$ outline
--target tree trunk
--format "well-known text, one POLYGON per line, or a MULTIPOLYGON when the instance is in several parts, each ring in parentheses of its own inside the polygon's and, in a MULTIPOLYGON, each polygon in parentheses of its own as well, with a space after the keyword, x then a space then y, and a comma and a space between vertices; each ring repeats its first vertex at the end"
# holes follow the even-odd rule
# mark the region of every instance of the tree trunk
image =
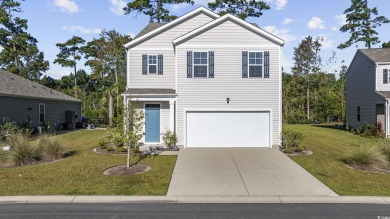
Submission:
POLYGON ((306 97, 307 101, 306 99, 307 103, 307 108, 306 106, 307 110, 306 108, 307 112, 307 120, 311 119, 310 118, 310 98, 309 100, 310 94, 309 87, 307 87, 307 93, 306 97))
POLYGON ((77 71, 76 64, 75 54, 74 57, 74 86, 75 98, 77 98, 77 79, 76 75, 77 71))
POLYGON ((130 147, 128 144, 127 148, 128 152, 127 153, 127 168, 130 168, 130 147))
POLYGON ((113 102, 111 93, 109 91, 109 126, 111 127, 113 125, 112 123, 113 117, 112 119, 113 115, 112 117, 113 108, 112 110, 113 106, 113 102))

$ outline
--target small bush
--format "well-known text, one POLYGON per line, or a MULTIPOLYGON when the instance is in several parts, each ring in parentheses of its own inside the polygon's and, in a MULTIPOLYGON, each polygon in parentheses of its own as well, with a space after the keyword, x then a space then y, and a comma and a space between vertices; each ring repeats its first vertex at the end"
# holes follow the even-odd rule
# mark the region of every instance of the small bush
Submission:
POLYGON ((350 155, 344 158, 344 162, 348 164, 355 164, 361 166, 377 166, 381 167, 389 165, 385 157, 377 146, 370 145, 366 145, 361 147, 350 155))
POLYGON ((11 165, 16 166, 21 166, 31 164, 35 162, 37 157, 37 155, 36 150, 29 145, 27 136, 26 136, 21 133, 13 133, 8 139, 8 144, 12 145, 12 149, 9 153, 9 159, 11 163, 11 165))
POLYGON ((122 130, 119 128, 114 128, 109 131, 108 137, 110 141, 113 145, 114 150, 117 151, 119 147, 124 145, 124 138, 122 130))
POLYGON ((0 126, 0 140, 6 142, 8 137, 13 134, 18 132, 19 128, 19 126, 14 122, 6 122, 6 123, 0 126))
POLYGON ((107 145, 106 147, 106 143, 104 139, 103 139, 98 142, 99 148, 104 149, 106 149, 107 145))
POLYGON ((175 132, 171 132, 170 130, 165 130, 167 131, 162 134, 162 136, 163 140, 166 146, 170 148, 176 148, 177 140, 178 142, 177 136, 175 132))
POLYGON ((359 132, 361 136, 370 138, 372 137, 376 137, 377 130, 375 126, 367 123, 364 123, 362 127, 360 128, 360 132, 359 132))
POLYGON ((303 134, 299 132, 287 129, 288 130, 283 130, 282 135, 282 143, 283 151, 287 153, 300 152, 304 151, 305 149, 305 147, 304 146, 300 146, 300 143, 304 138, 303 134))
POLYGON ((65 150, 64 148, 58 139, 53 137, 49 137, 48 135, 44 135, 39 138, 39 150, 43 158, 47 159, 48 160, 53 160, 61 158, 64 156, 65 150))

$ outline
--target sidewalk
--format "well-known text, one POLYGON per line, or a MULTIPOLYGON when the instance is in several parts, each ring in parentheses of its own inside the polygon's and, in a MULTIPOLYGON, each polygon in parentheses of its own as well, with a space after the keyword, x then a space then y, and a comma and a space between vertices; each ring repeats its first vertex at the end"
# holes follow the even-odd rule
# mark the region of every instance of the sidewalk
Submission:
POLYGON ((275 196, 0 196, 0 204, 15 203, 354 203, 377 204, 390 204, 390 197, 359 196, 315 196, 311 197, 275 196))

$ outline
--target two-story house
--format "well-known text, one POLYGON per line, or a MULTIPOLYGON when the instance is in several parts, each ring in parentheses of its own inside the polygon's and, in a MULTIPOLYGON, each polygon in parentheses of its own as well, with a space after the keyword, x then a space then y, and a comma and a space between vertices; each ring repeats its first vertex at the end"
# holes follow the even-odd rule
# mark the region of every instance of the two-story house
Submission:
POLYGON ((145 111, 145 136, 142 142, 149 144, 163 143, 161 134, 168 129, 177 133, 179 145, 186 147, 269 147, 280 144, 281 128, 281 49, 284 44, 283 40, 263 30, 256 25, 249 23, 229 14, 221 16, 201 7, 165 24, 151 23, 142 30, 132 41, 125 45, 127 52, 127 90, 123 93, 125 104, 137 103, 140 108, 145 111))
POLYGON ((389 111, 390 89, 390 48, 382 49, 358 49, 347 71, 346 77, 347 81, 346 88, 346 124, 354 128, 360 128, 364 123, 368 123, 374 125, 378 122, 381 123, 385 132, 386 136, 390 136, 389 123, 389 111))

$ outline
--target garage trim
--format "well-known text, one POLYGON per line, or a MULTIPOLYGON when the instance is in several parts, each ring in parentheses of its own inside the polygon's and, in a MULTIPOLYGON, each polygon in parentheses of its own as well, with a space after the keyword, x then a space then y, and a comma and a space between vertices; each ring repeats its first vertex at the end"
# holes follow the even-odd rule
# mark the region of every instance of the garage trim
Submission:
POLYGON ((269 113, 269 148, 272 148, 272 131, 273 133, 272 126, 272 119, 273 117, 271 108, 221 108, 187 108, 183 109, 184 116, 183 114, 183 123, 184 137, 183 135, 184 148, 187 148, 187 112, 237 112, 265 112, 269 113))

